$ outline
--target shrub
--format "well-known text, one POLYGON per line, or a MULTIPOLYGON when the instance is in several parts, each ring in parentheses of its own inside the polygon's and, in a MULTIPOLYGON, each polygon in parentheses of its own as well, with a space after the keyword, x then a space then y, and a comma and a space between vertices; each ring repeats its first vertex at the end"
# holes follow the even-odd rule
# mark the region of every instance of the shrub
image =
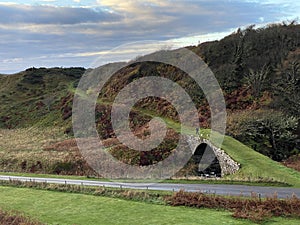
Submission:
POLYGON ((167 203, 173 206, 184 206, 200 208, 229 209, 227 210, 233 211, 233 217, 240 218, 249 219, 256 222, 262 221, 273 216, 287 216, 300 217, 300 199, 295 196, 282 200, 277 198, 277 195, 272 196, 262 200, 261 198, 254 194, 249 198, 230 198, 221 196, 213 195, 208 195, 201 193, 188 193, 183 191, 179 191, 171 196, 166 197, 167 203))
POLYGON ((27 217, 22 215, 21 213, 14 211, 4 211, 0 209, 0 224, 18 225, 42 225, 42 223, 33 220, 27 217))

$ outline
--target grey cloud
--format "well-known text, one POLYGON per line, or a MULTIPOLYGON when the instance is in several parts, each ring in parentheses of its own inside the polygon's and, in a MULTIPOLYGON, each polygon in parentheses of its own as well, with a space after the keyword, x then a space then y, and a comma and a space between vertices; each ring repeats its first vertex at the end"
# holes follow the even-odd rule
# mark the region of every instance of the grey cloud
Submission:
MULTIPOLYGON (((264 16, 265 22, 272 22, 280 20, 281 17, 287 16, 287 13, 282 11, 281 5, 273 4, 267 4, 253 3, 242 1, 213 0, 209 1, 196 1, 186 0, 185 5, 193 4, 195 7, 189 11, 167 11, 163 14, 177 18, 170 24, 171 25, 166 27, 170 32, 175 31, 180 35, 190 33, 201 33, 218 32, 251 24, 260 23, 259 18, 264 16)), ((161 15, 157 15, 158 19, 161 15)))
POLYGON ((82 56, 70 57, 78 53, 104 51, 125 43, 144 40, 154 40, 158 41, 195 35, 226 31, 230 29, 260 22, 258 17, 264 17, 265 22, 273 22, 284 16, 286 12, 281 11, 281 5, 270 4, 250 3, 236 0, 230 1, 203 0, 199 1, 185 0, 187 1, 174 1, 169 7, 151 8, 146 20, 143 14, 126 15, 126 12, 112 13, 100 9, 55 7, 47 6, 29 6, 13 5, 5 6, 0 4, 0 71, 18 71, 33 66, 83 66, 88 67, 97 56, 82 56), (27 24, 38 24, 32 28, 22 29, 27 24), (56 55, 62 55, 59 59, 56 55))
POLYGON ((92 22, 97 22, 112 21, 119 20, 122 16, 97 8, 92 9, 90 8, 79 8, 63 7, 45 6, 13 5, 0 5, 0 23, 5 24, 21 23, 44 24, 72 24, 92 22))

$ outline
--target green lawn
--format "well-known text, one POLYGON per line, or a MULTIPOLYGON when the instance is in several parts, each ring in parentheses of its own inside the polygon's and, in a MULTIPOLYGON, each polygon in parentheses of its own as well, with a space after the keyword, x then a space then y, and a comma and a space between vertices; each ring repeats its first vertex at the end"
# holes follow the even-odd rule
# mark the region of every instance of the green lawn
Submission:
MULTIPOLYGON (((23 212, 27 215, 46 223, 51 224, 85 224, 89 225, 96 224, 120 224, 124 225, 128 224, 132 225, 153 224, 157 225, 164 224, 202 224, 207 225, 214 224, 255 224, 246 220, 240 220, 232 218, 230 213, 225 211, 219 211, 207 209, 199 209, 179 207, 174 207, 137 202, 123 200, 119 199, 103 197, 99 197, 88 195, 46 191, 22 188, 0 187, 0 208, 7 210, 17 210, 23 212)), ((298 225, 300 220, 292 219, 274 218, 272 221, 264 224, 277 224, 298 225)))

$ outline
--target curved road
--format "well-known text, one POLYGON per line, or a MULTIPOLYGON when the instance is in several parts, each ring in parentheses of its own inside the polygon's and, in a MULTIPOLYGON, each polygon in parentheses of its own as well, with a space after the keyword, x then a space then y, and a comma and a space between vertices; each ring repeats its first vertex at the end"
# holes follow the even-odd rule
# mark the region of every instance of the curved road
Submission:
POLYGON ((82 185, 91 186, 112 187, 119 188, 142 189, 154 190, 171 191, 176 191, 183 190, 189 192, 199 192, 215 194, 221 195, 250 196, 252 192, 259 194, 263 197, 271 196, 276 192, 279 198, 284 198, 292 196, 294 194, 300 197, 300 188, 272 187, 249 186, 243 185, 224 185, 202 184, 184 184, 162 183, 123 183, 100 181, 93 181, 81 180, 69 179, 47 178, 28 177, 14 176, 6 176, 0 175, 0 180, 17 180, 25 182, 26 181, 43 182, 59 184, 65 184, 82 185))

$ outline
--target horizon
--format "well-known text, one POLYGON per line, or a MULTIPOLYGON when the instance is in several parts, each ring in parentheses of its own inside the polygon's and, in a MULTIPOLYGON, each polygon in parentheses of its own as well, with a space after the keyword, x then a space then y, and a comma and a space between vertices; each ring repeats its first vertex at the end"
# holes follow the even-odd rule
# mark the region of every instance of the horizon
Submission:
POLYGON ((244 28, 254 23, 258 27, 262 27, 268 24, 298 19, 300 10, 300 3, 296 3, 290 0, 286 1, 280 0, 266 0, 262 1, 250 0, 245 1, 237 0, 210 1, 206 0, 196 1, 166 1, 162 3, 156 0, 121 2, 114 0, 89 0, 85 1, 75 0, 56 1, 52 0, 43 0, 37 1, 26 0, 10 2, 0 1, 0 11, 3 16, 0 19, 0 29, 2 52, 0 56, 1 74, 13 74, 32 67, 44 67, 48 68, 55 67, 81 67, 88 68, 113 62, 130 60, 138 56, 147 54, 162 49, 173 49, 221 39, 240 28, 244 28))

